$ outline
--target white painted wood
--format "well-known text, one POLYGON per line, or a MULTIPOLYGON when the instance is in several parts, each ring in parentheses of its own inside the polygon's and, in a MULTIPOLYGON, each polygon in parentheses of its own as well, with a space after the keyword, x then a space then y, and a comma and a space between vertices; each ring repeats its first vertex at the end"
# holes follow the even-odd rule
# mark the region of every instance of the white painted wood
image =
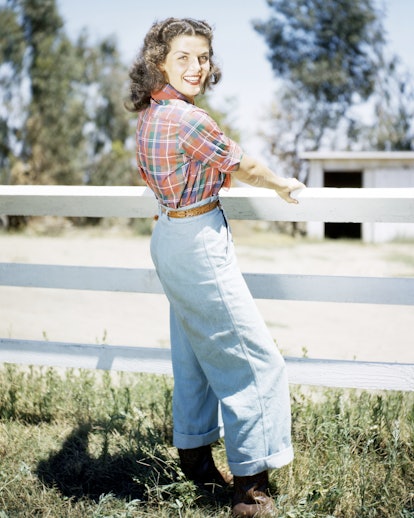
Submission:
POLYGON ((46 215, 65 216, 105 217, 103 216, 132 217, 142 218, 152 216, 156 213, 157 205, 154 197, 147 195, 148 191, 143 187, 57 186, 0 186, 0 214, 15 215, 29 215, 42 216, 46 215))
POLYGON ((266 189, 239 188, 231 190, 221 196, 223 205, 230 218, 237 219, 260 219, 270 221, 313 221, 336 222, 363 222, 367 221, 386 222, 414 222, 414 188, 406 189, 344 189, 308 188, 298 193, 297 197, 299 201, 298 205, 287 204, 277 197, 277 195, 266 189))
MULTIPOLYGON (((307 301, 404 305, 414 305, 414 278, 390 278, 275 274, 243 273, 253 297, 260 299, 295 300, 307 301)), ((9 263, 0 263, 0 285, 9 286, 104 291, 131 292, 161 294, 163 290, 156 273, 154 269, 144 269, 50 265, 9 263)))
POLYGON ((390 390, 414 391, 414 364, 367 362, 336 360, 293 358, 286 358, 289 379, 289 383, 331 387, 390 390))
POLYGON ((106 267, 95 267, 29 264, 9 263, 0 263, 0 285, 9 286, 66 289, 105 291, 151 293, 163 293, 162 287, 154 269, 141 269, 106 267))
POLYGON ((261 299, 293 300, 306 301, 374 304, 405 305, 414 305, 414 278, 391 278, 369 277, 334 276, 275 274, 261 274, 243 273, 254 298, 261 299))
MULTIPOLYGON (((221 193, 222 203, 230 219, 239 219, 277 221, 363 222, 367 221, 390 222, 414 222, 414 188, 400 189, 326 189, 308 188, 298 193, 299 205, 288 204, 279 198, 272 190, 247 187, 231 189, 221 193)), ((143 187, 97 187, 75 186, 0 186, 0 214, 13 215, 45 215, 101 217, 152 217, 157 211, 157 205, 154 197, 147 195, 147 190, 143 187)))
MULTIPOLYGON (((0 361, 28 365, 43 365, 50 366, 152 373, 172 375, 170 349, 64 343, 0 339, 0 361)), ((414 364, 387 363, 295 358, 287 357, 286 362, 290 384, 299 384, 332 387, 409 391, 414 391, 414 364)))
POLYGON ((37 341, 8 339, 0 339, 0 363, 8 362, 24 365, 40 365, 60 367, 127 371, 132 372, 141 372, 172 375, 170 349, 119 346, 37 341))
MULTIPOLYGON (((236 188, 222 194, 222 202, 229 217, 235 219, 257 219, 287 221, 336 222, 414 222, 414 188, 395 189, 307 189, 298 194, 299 206, 288 205, 270 191, 264 189, 236 188)), ((154 196, 148 196, 148 190, 140 187, 77 187, 55 186, 0 186, 0 214, 30 215, 150 217, 158 210, 154 196)), ((257 298, 391 304, 414 304, 414 279, 404 279, 254 274, 244 273, 253 295, 257 298)), ((169 349, 46 342, 0 339, 0 361, 25 364, 122 370, 171 374, 171 362, 169 349)), ((162 293, 162 289, 154 270, 147 269, 96 268, 77 266, 39 265, 0 263, 0 285, 33 287, 162 293)), ((394 364, 287 358, 288 373, 291 383, 341 387, 395 390, 414 390, 414 364, 394 364)), ((400 160, 412 159, 401 155, 400 160)))

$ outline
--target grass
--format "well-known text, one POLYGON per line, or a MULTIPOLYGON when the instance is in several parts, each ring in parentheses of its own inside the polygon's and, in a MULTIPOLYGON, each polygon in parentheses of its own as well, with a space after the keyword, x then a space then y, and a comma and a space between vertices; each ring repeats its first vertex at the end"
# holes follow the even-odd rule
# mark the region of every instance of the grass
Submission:
MULTIPOLYGON (((230 517, 230 495, 224 491, 211 495, 200 491, 181 474, 175 449, 171 447, 171 397, 173 380, 169 377, 139 374, 114 374, 83 370, 60 371, 50 368, 23 368, 5 364, 0 371, 0 517, 115 517, 230 517)), ((319 517, 368 518, 373 517, 406 518, 414 516, 414 393, 379 393, 360 391, 292 388, 293 433, 296 459, 291 465, 271 474, 271 486, 280 510, 279 518, 310 518, 319 517)), ((220 441, 213 449, 218 464, 225 466, 224 446, 220 441)))

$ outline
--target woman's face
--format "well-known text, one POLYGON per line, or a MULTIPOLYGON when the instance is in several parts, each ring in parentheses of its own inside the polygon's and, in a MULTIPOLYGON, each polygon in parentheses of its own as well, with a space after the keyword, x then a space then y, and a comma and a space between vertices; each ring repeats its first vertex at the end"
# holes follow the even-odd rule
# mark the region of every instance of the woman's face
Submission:
POLYGON ((208 75, 210 69, 209 52, 209 43, 207 39, 201 36, 192 36, 182 35, 176 37, 171 41, 170 50, 166 57, 165 61, 160 65, 160 69, 164 74, 168 83, 169 83, 178 91, 187 97, 189 100, 194 101, 194 97, 199 94, 208 75))

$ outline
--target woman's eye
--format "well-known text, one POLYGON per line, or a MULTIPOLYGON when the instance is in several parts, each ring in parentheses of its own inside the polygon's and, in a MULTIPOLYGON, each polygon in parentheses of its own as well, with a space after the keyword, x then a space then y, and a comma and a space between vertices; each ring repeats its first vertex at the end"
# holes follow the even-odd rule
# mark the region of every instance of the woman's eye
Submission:
POLYGON ((208 62, 209 59, 208 56, 201 56, 200 55, 199 60, 200 63, 204 63, 208 62))

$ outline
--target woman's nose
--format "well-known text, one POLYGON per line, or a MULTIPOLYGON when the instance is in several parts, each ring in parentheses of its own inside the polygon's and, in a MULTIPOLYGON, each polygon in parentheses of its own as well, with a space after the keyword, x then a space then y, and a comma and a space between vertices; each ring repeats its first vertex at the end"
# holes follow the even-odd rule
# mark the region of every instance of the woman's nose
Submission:
POLYGON ((198 71, 201 69, 201 66, 197 57, 195 57, 191 62, 189 67, 191 70, 198 71))

